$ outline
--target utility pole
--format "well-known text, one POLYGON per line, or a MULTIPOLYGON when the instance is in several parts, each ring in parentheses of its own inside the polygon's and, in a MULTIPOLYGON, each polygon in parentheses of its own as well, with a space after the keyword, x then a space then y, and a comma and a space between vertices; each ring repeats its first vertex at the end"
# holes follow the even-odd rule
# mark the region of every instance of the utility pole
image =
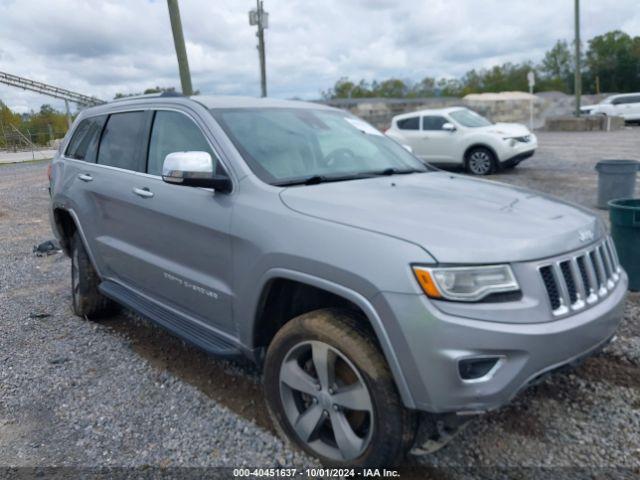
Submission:
POLYGON ((182 93, 187 96, 193 95, 193 91, 186 50, 181 22, 179 9, 178 0, 167 0, 174 42, 178 63, 182 89, 182 93))
POLYGON ((249 17, 250 25, 256 25, 257 27, 258 47, 260 64, 261 82, 261 97, 267 97, 266 74, 266 57, 265 52, 264 31, 268 26, 268 12, 265 12, 263 8, 263 0, 256 0, 257 8, 258 9, 249 11, 249 17))
POLYGON ((529 119, 529 127, 532 132, 534 127, 533 125, 534 119, 534 99, 533 92, 535 84, 535 74, 533 70, 532 70, 527 73, 527 78, 529 89, 530 96, 529 101, 530 112, 529 119))
POLYGON ((579 4, 580 0, 575 0, 575 7, 574 11, 575 21, 575 67, 574 86, 576 102, 576 116, 579 117, 581 113, 580 109, 581 107, 581 74, 580 41, 580 6, 579 4))
POLYGON ((64 100, 65 104, 66 117, 67 121, 68 129, 70 129, 72 124, 72 119, 69 105, 69 101, 66 99, 64 100))

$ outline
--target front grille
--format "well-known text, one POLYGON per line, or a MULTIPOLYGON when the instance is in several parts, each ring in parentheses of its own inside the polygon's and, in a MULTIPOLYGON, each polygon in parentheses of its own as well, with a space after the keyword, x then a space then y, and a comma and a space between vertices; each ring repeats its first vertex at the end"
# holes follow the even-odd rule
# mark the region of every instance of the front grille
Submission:
POLYGON ((554 277, 553 270, 551 266, 540 267, 540 271, 543 281, 546 290, 553 310, 558 309, 561 305, 559 290, 554 277))
POLYGON ((552 311, 555 316, 559 316, 590 307, 609 295, 619 280, 621 271, 614 244, 609 236, 601 243, 577 253, 572 256, 540 266, 539 271, 548 299, 552 311))

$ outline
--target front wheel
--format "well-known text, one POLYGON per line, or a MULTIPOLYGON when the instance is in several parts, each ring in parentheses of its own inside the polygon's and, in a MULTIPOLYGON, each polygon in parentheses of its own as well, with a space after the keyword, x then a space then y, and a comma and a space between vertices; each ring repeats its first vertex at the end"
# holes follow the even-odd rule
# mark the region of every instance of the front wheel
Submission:
POLYGON ((465 159, 466 170, 470 173, 474 175, 484 176, 493 173, 497 170, 497 160, 494 153, 486 147, 475 147, 468 152, 465 159))
POLYGON ((307 313, 288 322, 277 334, 267 352, 264 376, 264 385, 268 407, 277 429, 281 435, 328 466, 378 467, 393 466, 399 462, 412 442, 415 434, 415 418, 402 404, 389 369, 373 338, 360 327, 366 319, 345 311, 328 309, 307 313))

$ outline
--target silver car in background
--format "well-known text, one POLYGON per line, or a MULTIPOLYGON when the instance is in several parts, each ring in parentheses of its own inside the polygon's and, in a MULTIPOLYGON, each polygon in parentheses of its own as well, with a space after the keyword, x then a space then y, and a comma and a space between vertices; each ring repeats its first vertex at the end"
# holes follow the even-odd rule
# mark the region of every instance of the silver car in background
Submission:
POLYGON ((352 114, 315 104, 279 100, 224 97, 153 95, 113 102, 81 112, 51 165, 51 217, 53 229, 72 261, 71 282, 74 311, 83 318, 101 318, 122 304, 215 355, 249 358, 262 367, 266 400, 277 430, 286 438, 328 466, 389 466, 399 463, 408 450, 421 454, 441 446, 466 419, 505 405, 524 388, 558 368, 573 365, 605 345, 614 334, 622 313, 628 282, 603 223, 588 211, 528 190, 437 171, 352 114))

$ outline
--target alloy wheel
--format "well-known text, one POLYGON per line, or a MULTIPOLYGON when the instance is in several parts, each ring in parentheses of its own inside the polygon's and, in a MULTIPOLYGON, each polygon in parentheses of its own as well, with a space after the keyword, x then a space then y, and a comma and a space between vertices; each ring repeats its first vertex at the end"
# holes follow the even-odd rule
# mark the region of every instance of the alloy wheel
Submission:
POLYGON ((296 345, 287 353, 280 369, 280 396, 286 417, 298 437, 311 449, 319 455, 335 460, 352 460, 358 457, 365 451, 371 440, 373 429, 374 412, 370 392, 358 370, 348 358, 335 348, 321 341, 306 341, 296 345))
POLYGON ((484 175, 488 174, 491 170, 492 166, 492 160, 489 154, 482 150, 477 150, 472 153, 469 158, 469 168, 472 173, 478 175, 484 175))

